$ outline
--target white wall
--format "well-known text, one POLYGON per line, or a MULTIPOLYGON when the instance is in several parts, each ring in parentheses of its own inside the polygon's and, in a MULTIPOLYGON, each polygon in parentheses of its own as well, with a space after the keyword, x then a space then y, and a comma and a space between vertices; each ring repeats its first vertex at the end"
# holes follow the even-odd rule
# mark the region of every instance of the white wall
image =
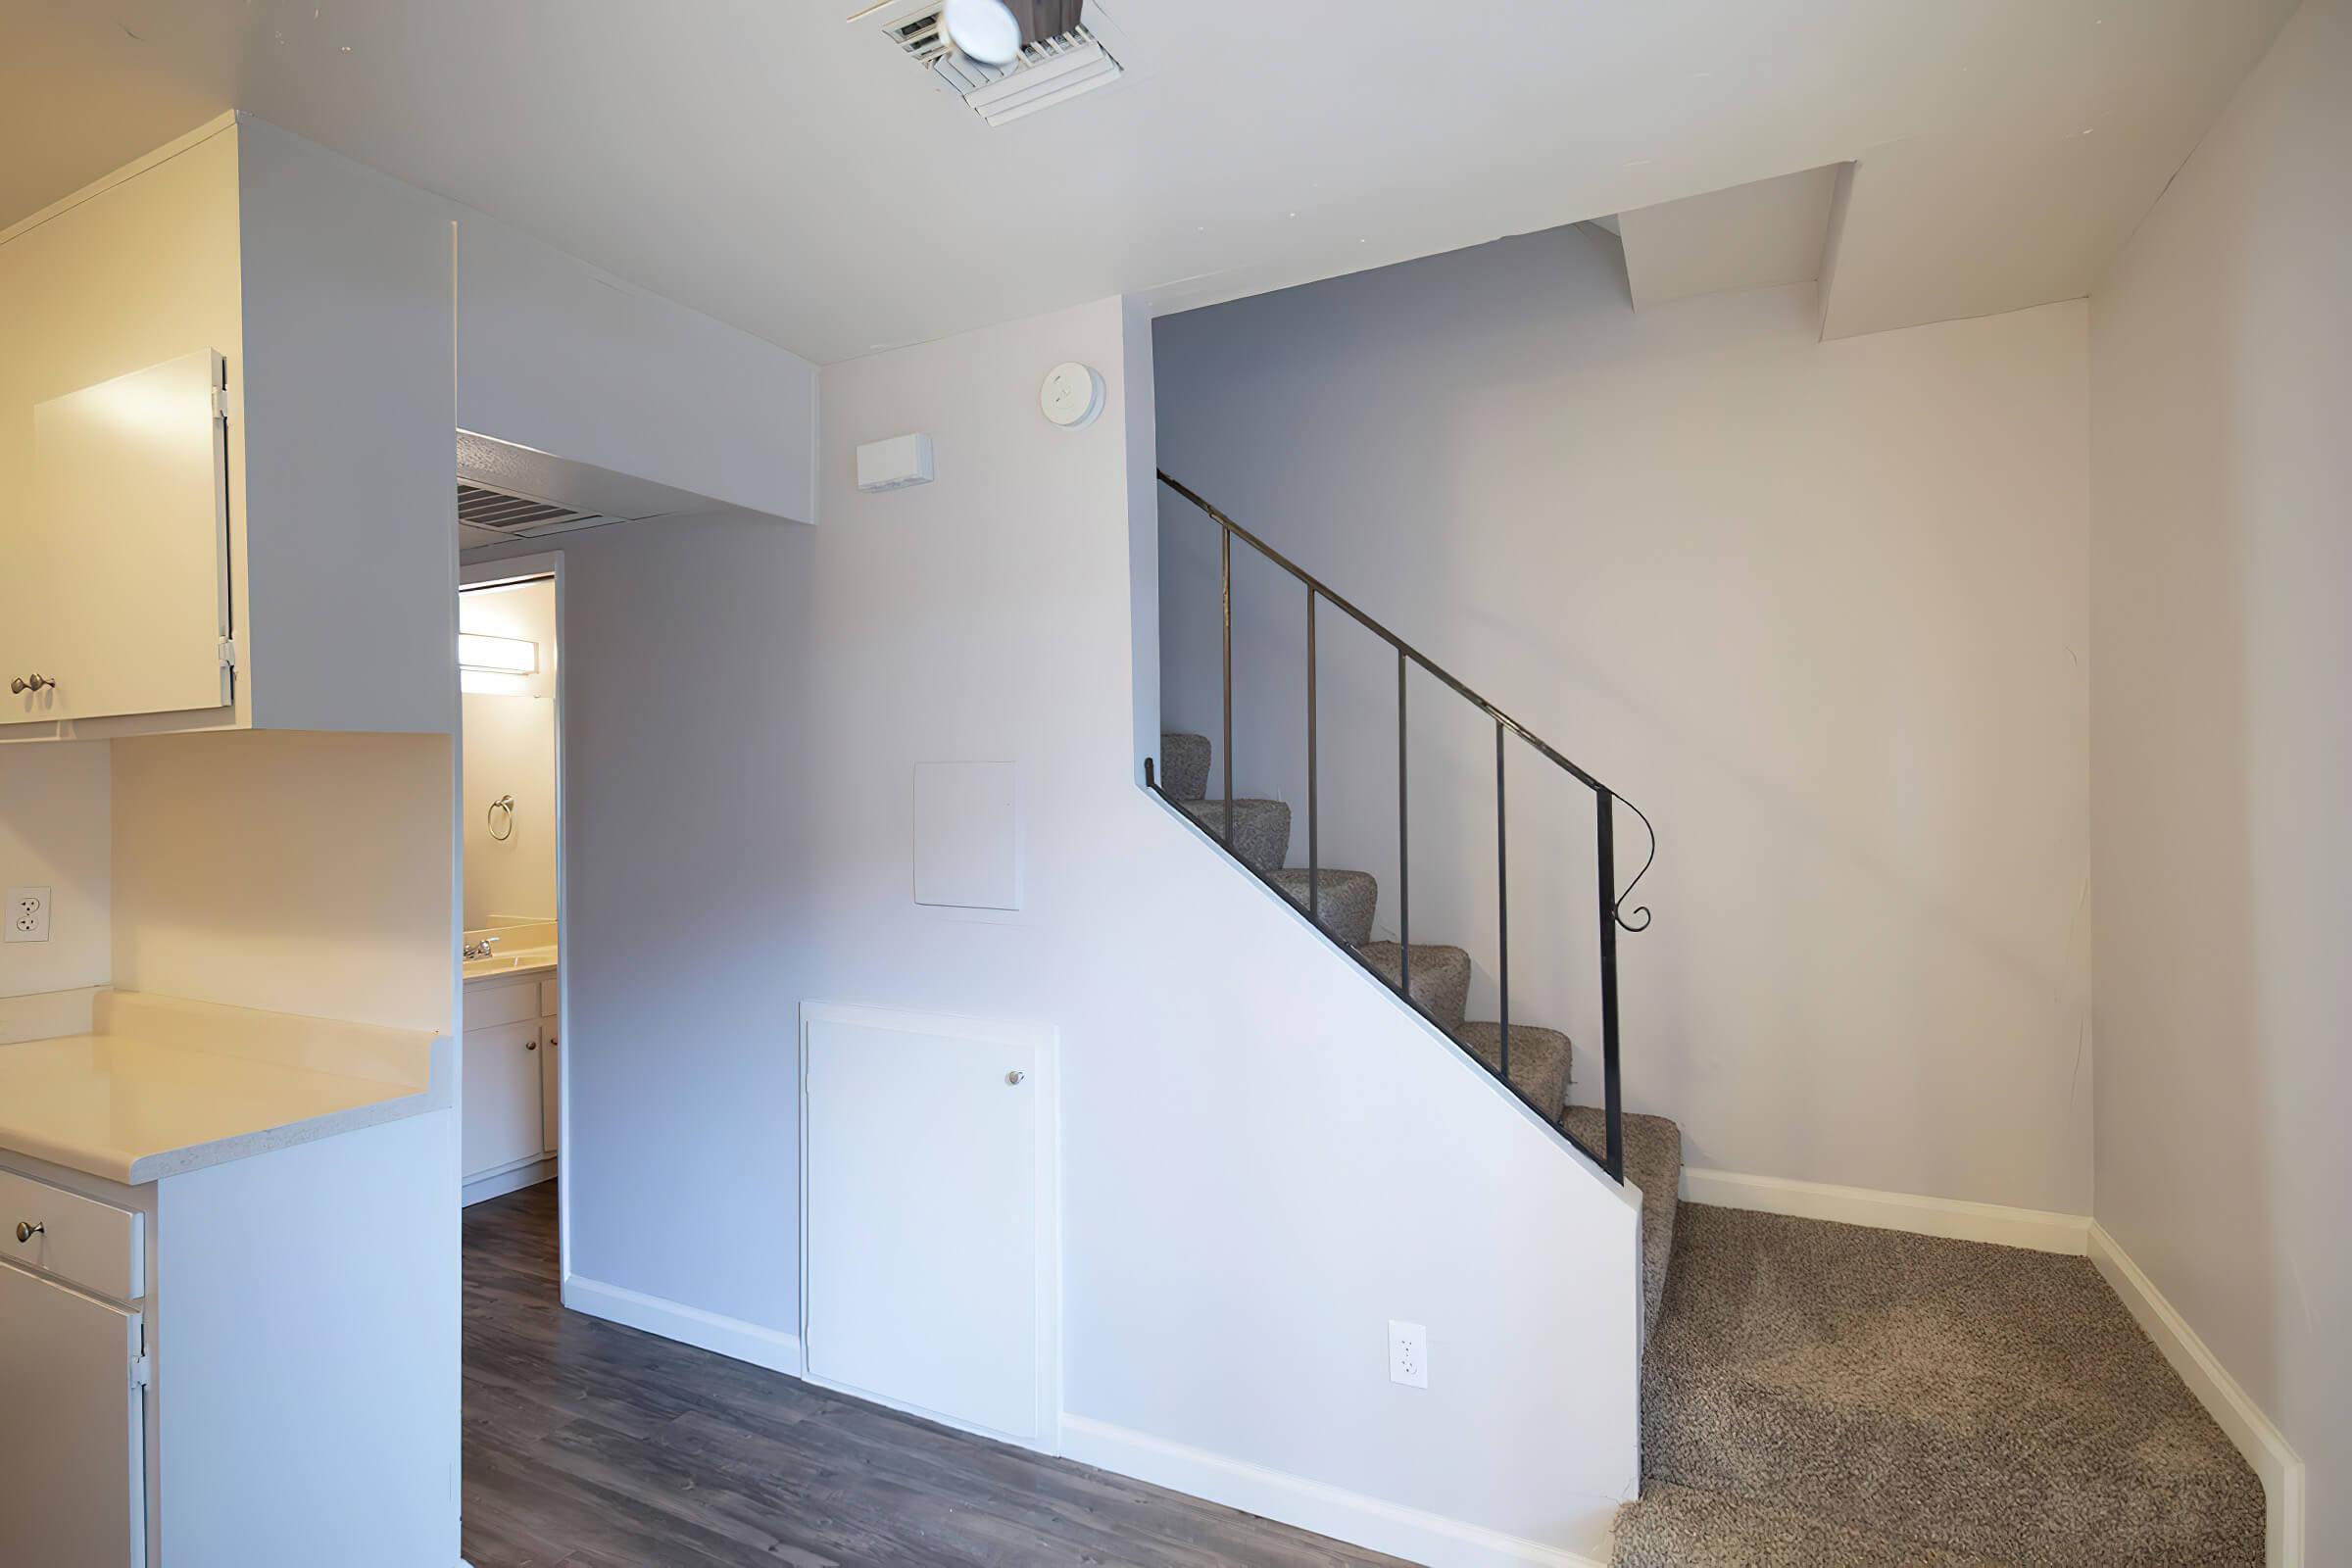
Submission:
POLYGON ((475 210, 444 202, 458 232, 458 427, 546 453, 656 481, 803 522, 814 519, 813 458, 816 369, 797 355, 609 276, 475 210))
POLYGON ((111 968, 111 770, 107 742, 28 744, 0 750, 0 886, 47 886, 51 897, 51 940, 41 944, 0 944, 0 998, 107 985, 111 968))
POLYGON ((464 924, 469 930, 485 925, 493 915, 551 920, 557 918, 556 621, 554 581, 545 578, 467 591, 459 597, 460 631, 523 639, 538 645, 540 669, 532 675, 464 672, 461 812, 465 872, 464 924), (489 803, 509 794, 515 800, 513 817, 501 839, 490 831, 489 803))
POLYGON ((1077 1451, 1119 1464, 1156 1463, 1181 1445, 1510 1535, 1582 1545, 1635 1481, 1635 1214, 1625 1200, 1137 787, 1129 465, 1151 463, 1125 400, 1140 321, 1113 301, 824 370, 822 528, 715 517, 564 538, 570 1123, 566 1148, 575 1274, 781 1332, 797 1331, 794 1010, 805 1000, 892 1004, 1052 1022, 1062 1040, 1065 1392, 1077 1451), (917 760, 1013 758, 1026 795, 1025 908, 1005 915, 916 906, 910 896, 911 773, 917 760), (856 444, 913 429, 934 435, 941 478, 929 488, 866 498, 850 485, 856 444), (1105 372, 1113 405, 1093 428, 1064 433, 1038 416, 1035 388, 1049 366, 1073 357, 1105 372), (1424 1394, 1387 1381, 1385 1321, 1428 1323, 1436 1387, 1424 1394))
POLYGON ((2352 314, 2352 4, 2307 0, 2093 296, 2092 778, 2098 1080, 2096 1214, 2293 1444, 2311 1471, 2308 1562, 2352 1561, 2352 1376, 2341 1334, 2352 1315, 2352 1232, 2342 1212, 2352 1167, 2341 1119, 2352 1101, 2346 1031, 2352 1001, 2344 939, 2352 927, 2352 679, 2351 372, 2352 314))
MULTIPOLYGON (((1690 1165, 2083 1213, 2090 1203, 2085 789, 2086 316, 2080 303, 1822 345, 1812 285, 1697 299, 1633 316, 1616 246, 1591 230, 1567 228, 1160 320, 1157 335, 1160 464, 1647 810, 1663 842, 1636 901, 1656 910, 1653 929, 1620 941, 1625 1082, 1630 1105, 1679 1120, 1690 1165)), ((1592 804, 1589 794, 1515 748, 1509 765, 1513 1019, 1565 1027, 1578 1044, 1577 1100, 1598 1100, 1592 804)), ((1494 1017, 1496 950, 1494 727, 1419 673, 1410 684, 1412 935, 1467 947, 1478 968, 1472 1014, 1494 1017)), ((1396 931, 1396 659, 1328 610, 1319 623, 1323 862, 1382 876, 1381 926, 1396 931)), ((1237 791, 1295 803, 1294 864, 1304 864, 1304 591, 1236 548, 1237 791)), ((1171 496, 1162 510, 1163 681, 1169 725, 1214 736, 1220 713, 1214 528, 1171 496)), ((1619 814, 1620 880, 1639 866, 1645 835, 1619 814)))

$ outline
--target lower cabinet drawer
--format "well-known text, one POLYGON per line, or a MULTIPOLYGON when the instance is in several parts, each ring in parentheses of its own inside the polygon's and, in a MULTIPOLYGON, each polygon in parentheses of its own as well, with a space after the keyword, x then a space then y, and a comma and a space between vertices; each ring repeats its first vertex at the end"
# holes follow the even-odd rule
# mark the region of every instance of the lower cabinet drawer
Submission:
POLYGON ((143 1215, 9 1171, 0 1170, 0 1256, 118 1300, 135 1301, 144 1296, 143 1215))

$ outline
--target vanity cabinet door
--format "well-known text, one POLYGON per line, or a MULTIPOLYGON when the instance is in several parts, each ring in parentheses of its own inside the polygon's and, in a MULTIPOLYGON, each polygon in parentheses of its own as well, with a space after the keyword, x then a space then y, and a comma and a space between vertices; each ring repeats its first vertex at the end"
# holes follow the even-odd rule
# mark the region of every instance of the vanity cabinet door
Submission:
POLYGON ((468 1179, 539 1157, 542 1147, 542 1111, 541 1026, 535 1018, 468 1031, 463 1036, 463 1174, 468 1179))
POLYGON ((0 1468, 9 1501, 0 1519, 0 1561, 24 1564, 143 1565, 146 1561, 141 1316, 6 1264, 0 1265, 0 1468))

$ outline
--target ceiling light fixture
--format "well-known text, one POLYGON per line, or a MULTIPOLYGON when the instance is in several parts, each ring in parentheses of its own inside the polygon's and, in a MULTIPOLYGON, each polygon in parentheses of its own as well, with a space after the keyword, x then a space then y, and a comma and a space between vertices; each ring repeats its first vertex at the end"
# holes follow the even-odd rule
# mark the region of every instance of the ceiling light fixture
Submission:
POLYGON ((1022 25, 1014 14, 1002 0, 947 0, 941 15, 941 23, 954 45, 963 53, 990 66, 1009 66, 1019 58, 1023 42, 1022 25))

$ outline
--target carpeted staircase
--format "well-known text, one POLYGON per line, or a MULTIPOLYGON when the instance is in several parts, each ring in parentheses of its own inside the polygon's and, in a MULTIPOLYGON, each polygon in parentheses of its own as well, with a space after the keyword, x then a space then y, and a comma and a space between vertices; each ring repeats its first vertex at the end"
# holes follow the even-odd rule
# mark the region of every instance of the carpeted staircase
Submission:
MULTIPOLYGON (((1642 1494, 1617 1519, 1614 1568, 2257 1568, 2265 1562, 2265 1496, 2259 1480, 2086 1259, 1680 1202, 1681 1132, 1663 1117, 1624 1116, 1625 1177, 1643 1194, 1642 1494)), ((1569 1104, 1571 1047, 1565 1034, 1513 1022, 1509 1080, 1526 1100, 1592 1150, 1603 1143, 1600 1109, 1569 1104)), ((1465 1019, 1472 961, 1462 948, 1413 944, 1411 999, 1491 1071, 1498 1057, 1498 1025, 1465 1019)), ((1324 930, 1394 989, 1401 957, 1396 944, 1370 940, 1378 888, 1369 873, 1323 867, 1316 913, 1324 930)), ((1303 909, 1308 873, 1286 865, 1292 812, 1278 800, 1235 800, 1232 853, 1303 909)), ((1224 802, 1205 798, 1212 749, 1201 736, 1163 734, 1159 783, 1212 839, 1225 839, 1224 802)))

